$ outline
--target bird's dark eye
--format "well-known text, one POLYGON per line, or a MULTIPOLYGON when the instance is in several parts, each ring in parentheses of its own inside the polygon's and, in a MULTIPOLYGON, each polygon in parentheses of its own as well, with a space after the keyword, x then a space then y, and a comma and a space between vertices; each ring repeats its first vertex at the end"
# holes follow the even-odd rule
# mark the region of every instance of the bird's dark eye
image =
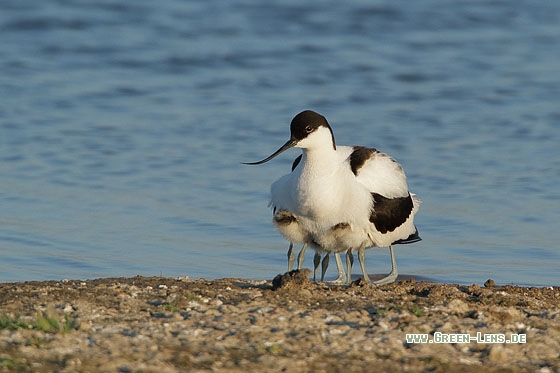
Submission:
POLYGON ((307 133, 311 133, 313 130, 312 126, 306 126, 305 130, 307 133))

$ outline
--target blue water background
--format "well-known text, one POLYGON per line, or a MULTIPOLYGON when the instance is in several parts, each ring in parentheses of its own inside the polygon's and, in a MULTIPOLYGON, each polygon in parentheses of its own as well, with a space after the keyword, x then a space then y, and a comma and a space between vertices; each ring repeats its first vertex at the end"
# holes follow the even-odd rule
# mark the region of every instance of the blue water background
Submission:
MULTIPOLYGON (((50 0, 39 2, 11 0, 2 2, 0 29, 0 282, 12 281, 145 275, 266 279, 285 271, 287 243, 272 227, 268 199, 269 184, 287 171, 299 150, 292 150, 262 167, 243 166, 239 162, 260 160, 288 140, 290 119, 301 110, 313 109, 327 116, 339 144, 373 146, 395 157, 406 169, 410 189, 424 201, 416 220, 423 242, 395 247, 400 273, 436 281, 481 284, 490 277, 499 284, 560 285, 560 9, 560 1, 429 1, 409 2, 377 1, 177 1, 50 0)), ((367 251, 369 273, 385 273, 391 270, 387 248, 367 251)), ((312 268, 311 252, 304 265, 312 268)), ((328 278, 336 277, 333 264, 328 278)))

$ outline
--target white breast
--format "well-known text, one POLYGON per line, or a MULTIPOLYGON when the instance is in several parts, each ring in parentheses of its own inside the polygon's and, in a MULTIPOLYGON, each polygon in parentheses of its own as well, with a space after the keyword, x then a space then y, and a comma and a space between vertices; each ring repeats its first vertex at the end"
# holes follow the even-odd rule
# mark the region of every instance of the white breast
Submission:
POLYGON ((348 158, 352 151, 352 147, 338 147, 333 157, 320 159, 315 158, 311 160, 304 158, 300 164, 291 175, 296 188, 292 187, 294 207, 293 211, 299 218, 305 230, 311 233, 316 241, 327 251, 346 251, 349 247, 342 245, 341 236, 346 237, 345 242, 349 239, 353 242, 367 240, 367 230, 372 204, 371 195, 364 186, 357 181, 348 164, 348 158), (351 230, 338 230, 334 234, 333 227, 340 223, 348 224, 351 230))

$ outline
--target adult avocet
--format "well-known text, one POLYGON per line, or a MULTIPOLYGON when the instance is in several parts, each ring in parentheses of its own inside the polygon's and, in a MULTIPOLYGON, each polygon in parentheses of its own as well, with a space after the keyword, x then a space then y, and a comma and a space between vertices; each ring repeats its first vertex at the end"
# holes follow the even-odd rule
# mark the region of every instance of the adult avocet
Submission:
MULTIPOLYGON (((257 162, 247 163, 255 165, 267 162, 288 149, 295 147, 304 149, 301 160, 292 173, 282 177, 274 183, 271 189, 271 202, 273 206, 281 206, 282 211, 287 211, 295 219, 288 226, 290 230, 305 233, 309 242, 327 252, 346 252, 347 272, 346 280, 350 284, 353 251, 357 251, 365 282, 371 282, 365 267, 365 249, 373 247, 390 247, 392 270, 386 277, 373 283, 380 285, 393 282, 399 277, 392 245, 416 242, 420 240, 414 221, 420 202, 408 189, 405 173, 398 162, 378 150, 361 146, 336 146, 332 129, 324 116, 307 109, 295 116, 290 125, 291 136, 287 142, 269 157, 257 162)), ((292 234, 283 230, 282 226, 276 225, 287 238, 292 234)))

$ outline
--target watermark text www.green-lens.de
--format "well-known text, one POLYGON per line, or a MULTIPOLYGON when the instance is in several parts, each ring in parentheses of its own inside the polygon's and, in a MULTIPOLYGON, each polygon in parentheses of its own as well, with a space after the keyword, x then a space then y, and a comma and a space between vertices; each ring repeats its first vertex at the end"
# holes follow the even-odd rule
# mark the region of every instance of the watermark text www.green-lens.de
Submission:
POLYGON ((410 344, 435 343, 469 343, 473 342, 480 343, 514 343, 521 344, 526 343, 526 334, 510 334, 509 337, 504 334, 488 334, 477 332, 475 336, 469 335, 471 334, 447 333, 435 332, 431 338, 429 334, 406 334, 406 342, 410 344))

